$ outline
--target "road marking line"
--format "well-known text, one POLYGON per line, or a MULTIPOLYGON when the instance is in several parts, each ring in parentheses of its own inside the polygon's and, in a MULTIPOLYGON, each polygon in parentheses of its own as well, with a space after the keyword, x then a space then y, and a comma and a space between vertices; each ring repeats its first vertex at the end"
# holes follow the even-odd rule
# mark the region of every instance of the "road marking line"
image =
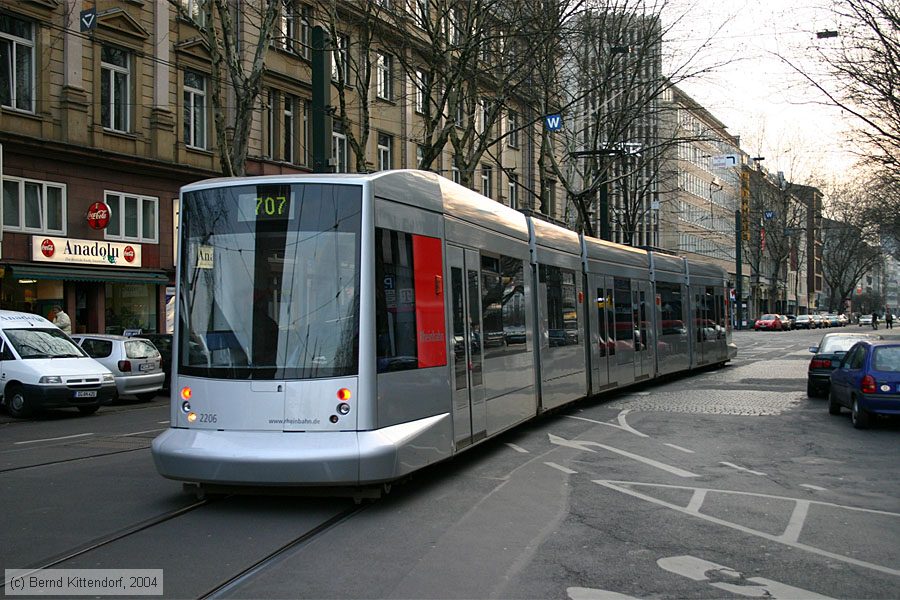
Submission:
POLYGON ((687 511, 698 513, 700 512, 700 509, 705 499, 706 494, 707 490, 703 489, 695 489, 690 501, 686 508, 687 511))
POLYGON ((603 421, 582 417, 575 416, 571 415, 563 415, 567 418, 578 420, 581 420, 614 428, 631 432, 641 437, 649 437, 646 435, 629 428, 624 428, 619 425, 603 421))
POLYGON ((743 471, 760 476, 766 476, 766 473, 761 472, 742 467, 733 463, 727 462, 721 462, 718 464, 721 464, 738 470, 743 471))
POLYGON ((506 445, 517 452, 522 453, 529 453, 528 451, 521 447, 515 444, 511 443, 507 443, 506 445))
POLYGON ((661 462, 596 442, 575 440, 571 441, 549 433, 550 442, 559 445, 574 448, 583 451, 597 452, 587 446, 595 446, 632 459, 679 476, 687 478, 700 476, 690 472, 661 462))
POLYGON ((808 501, 797 500, 787 526, 781 537, 784 541, 793 542, 797 542, 798 540, 807 516, 810 502, 808 501))
POLYGON ((77 438, 94 435, 94 433, 81 433, 83 434, 78 434, 66 436, 51 438, 40 439, 14 442, 14 445, 19 445, 35 443, 43 442, 56 441, 77 438))
POLYGON ((800 487, 802 487, 810 489, 817 491, 827 491, 827 489, 819 486, 808 484, 800 484, 800 487))
MULTIPOLYGON (((685 486, 679 486, 663 484, 649 484, 642 482, 633 482, 602 480, 594 480, 594 483, 636 498, 714 523, 791 547, 843 562, 900 577, 900 570, 856 559, 797 542, 788 541, 781 536, 773 535, 702 513, 690 512, 685 508, 622 486, 629 485, 675 489, 699 489, 685 486)), ((892 513, 885 511, 844 506, 825 502, 809 501, 813 504, 836 507, 850 510, 867 512, 900 517, 900 513, 892 513)), ((720 493, 773 498, 799 502, 798 499, 757 493, 726 490, 707 490, 720 493)))
POLYGON ((571 587, 566 589, 569 600, 641 600, 635 597, 615 592, 606 590, 587 588, 575 587, 571 587))
POLYGON ((169 424, 170 422, 169 420, 165 420, 163 421, 159 421, 158 424, 169 424))
POLYGON ((155 432, 162 431, 165 429, 163 428, 159 428, 157 429, 148 430, 142 431, 129 433, 125 434, 121 434, 121 435, 117 437, 125 437, 138 435, 147 433, 151 433, 155 432))
POLYGON ((561 471, 567 474, 576 474, 577 472, 553 462, 545 462, 544 464, 561 471))
POLYGON ((694 451, 689 449, 684 448, 670 443, 665 443, 664 445, 668 446, 677 450, 687 453, 694 453, 694 451))
POLYGON ((641 437, 650 437, 634 429, 626 422, 625 418, 627 414, 632 411, 629 409, 625 409, 619 413, 617 419, 620 425, 623 429, 641 437))

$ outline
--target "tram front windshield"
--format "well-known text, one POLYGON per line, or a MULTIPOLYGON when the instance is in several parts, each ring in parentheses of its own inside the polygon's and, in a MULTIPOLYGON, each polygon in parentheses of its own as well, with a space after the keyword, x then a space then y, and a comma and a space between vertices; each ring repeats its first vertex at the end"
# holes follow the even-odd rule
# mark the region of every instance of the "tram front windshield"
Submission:
POLYGON ((178 373, 185 375, 229 379, 302 379, 352 375, 358 372, 359 259, 362 187, 358 186, 309 183, 220 187, 184 193, 181 210, 182 241, 178 331, 179 339, 178 373))

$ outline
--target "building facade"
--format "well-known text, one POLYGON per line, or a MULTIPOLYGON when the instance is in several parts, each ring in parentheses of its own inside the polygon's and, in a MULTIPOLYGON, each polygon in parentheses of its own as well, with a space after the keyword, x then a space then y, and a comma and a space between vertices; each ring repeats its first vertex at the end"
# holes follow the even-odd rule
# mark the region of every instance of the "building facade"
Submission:
MULTIPOLYGON (((206 17, 198 0, 181 0, 180 7, 166 0, 0 0, 0 44, 9 60, 0 69, 0 141, 3 153, 3 237, 0 252, 0 307, 46 314, 57 303, 72 316, 74 332, 166 331, 166 313, 173 294, 179 187, 221 173, 221 154, 216 141, 215 94, 222 94, 224 114, 235 111, 235 93, 212 79, 212 53, 202 34, 206 17), (80 23, 85 10, 90 22, 80 23)), ((337 105, 336 85, 347 91, 349 125, 335 126, 332 137, 333 166, 338 171, 412 168, 421 163, 427 85, 410 70, 412 47, 395 44, 396 35, 366 39, 357 12, 327 13, 328 4, 281 2, 272 41, 266 52, 261 92, 253 107, 246 166, 247 175, 311 172, 311 28, 318 24, 339 32, 334 53, 355 57, 342 63, 348 72, 343 84, 335 76, 331 104, 337 105), (369 111, 363 120, 360 88, 347 83, 363 64, 375 74, 363 90, 369 111), (348 140, 351 130, 364 156, 359 162, 348 140)), ((533 107, 520 94, 507 97, 481 135, 499 137, 464 180, 487 196, 514 207, 559 210, 552 198, 536 203, 541 177, 536 169, 539 119, 533 117, 533 107)), ((421 3, 398 3, 376 18, 420 32, 416 19, 439 19, 439 15, 419 14, 421 3)), ((258 39, 259 15, 248 10, 236 14, 243 48, 249 53, 258 39)), ((451 144, 444 143, 430 168, 459 181, 451 144)), ((484 102, 462 116, 460 127, 484 116, 477 111, 494 106, 484 102)), ((489 92, 490 78, 478 82, 489 92)))

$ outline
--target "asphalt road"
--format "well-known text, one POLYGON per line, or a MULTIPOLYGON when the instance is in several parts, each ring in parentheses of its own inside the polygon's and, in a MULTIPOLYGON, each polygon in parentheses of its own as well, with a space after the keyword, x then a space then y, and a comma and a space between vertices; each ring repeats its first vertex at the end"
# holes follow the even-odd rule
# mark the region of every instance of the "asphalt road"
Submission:
POLYGON ((347 499, 235 496, 201 502, 155 473, 148 447, 169 418, 165 399, 111 406, 88 418, 62 410, 33 421, 0 420, 0 560, 3 568, 135 568, 164 570, 164 597, 305 598, 568 598, 575 600, 630 598, 900 598, 900 480, 897 463, 900 421, 880 419, 872 430, 853 430, 848 414, 829 416, 825 400, 805 396, 806 350, 823 332, 737 333, 739 357, 727 367, 651 384, 574 405, 488 442, 453 460, 421 473, 380 500, 357 506, 347 499))

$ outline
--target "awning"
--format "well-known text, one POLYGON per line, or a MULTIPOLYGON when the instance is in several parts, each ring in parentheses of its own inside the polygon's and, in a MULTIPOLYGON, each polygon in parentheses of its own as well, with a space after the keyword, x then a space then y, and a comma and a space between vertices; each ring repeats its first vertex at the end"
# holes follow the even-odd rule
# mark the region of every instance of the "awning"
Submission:
POLYGON ((121 283, 154 284, 165 285, 169 283, 169 275, 162 271, 137 270, 106 268, 78 268, 67 265, 63 267, 54 267, 39 265, 11 265, 6 267, 5 277, 12 279, 31 279, 81 281, 91 281, 121 283))

